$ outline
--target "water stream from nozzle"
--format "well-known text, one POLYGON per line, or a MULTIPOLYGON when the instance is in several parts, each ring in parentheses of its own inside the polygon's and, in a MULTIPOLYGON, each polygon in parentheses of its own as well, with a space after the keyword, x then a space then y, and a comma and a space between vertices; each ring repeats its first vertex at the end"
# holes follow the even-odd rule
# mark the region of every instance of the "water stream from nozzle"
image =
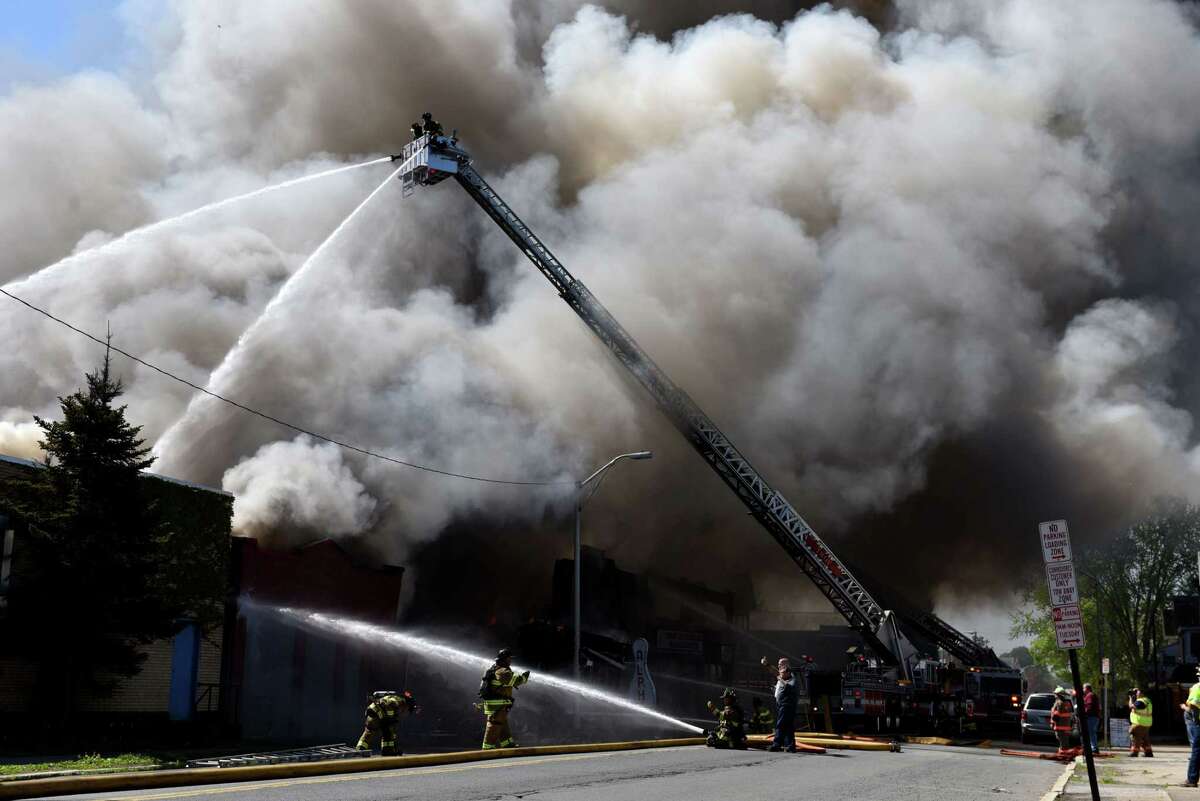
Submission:
MULTIPOLYGON (((211 393, 224 391, 221 385, 244 364, 248 345, 277 312, 280 306, 285 306, 293 295, 300 291, 312 270, 321 262, 322 257, 359 216, 362 211, 400 174, 401 167, 391 172, 368 196, 355 207, 287 280, 254 321, 243 331, 234 345, 210 374, 205 386, 211 393)), ((197 393, 192 398, 183 414, 174 421, 160 436, 154 446, 156 459, 171 454, 176 439, 192 422, 197 409, 204 408, 202 404, 216 401, 209 395, 197 393)))
POLYGON ((277 183, 255 190, 204 205, 186 212, 133 229, 103 244, 68 256, 55 263, 42 268, 35 273, 9 283, 6 288, 26 286, 29 281, 39 280, 60 270, 68 265, 112 250, 125 245, 134 244, 143 237, 160 230, 230 205, 306 182, 380 163, 389 162, 390 156, 330 169, 277 183))
MULTIPOLYGON (((331 635, 362 640, 374 644, 380 643, 424 657, 434 658, 462 666, 486 670, 492 663, 491 659, 461 650, 432 639, 413 635, 356 620, 328 615, 317 611, 261 604, 243 599, 241 606, 272 613, 293 624, 331 635)), ((702 729, 616 695, 579 683, 549 674, 539 673, 534 677, 537 685, 553 687, 582 697, 651 717, 696 734, 703 734, 702 729)))

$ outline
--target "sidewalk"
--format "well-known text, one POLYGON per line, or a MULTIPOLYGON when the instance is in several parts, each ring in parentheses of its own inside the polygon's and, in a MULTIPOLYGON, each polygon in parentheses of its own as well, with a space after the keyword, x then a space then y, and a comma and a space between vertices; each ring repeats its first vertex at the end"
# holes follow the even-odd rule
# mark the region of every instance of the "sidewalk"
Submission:
MULTIPOLYGON (((1178 786, 1185 781, 1189 749, 1185 746, 1169 745, 1165 746, 1155 745, 1155 758, 1131 758, 1120 752, 1118 757, 1097 760, 1096 765, 1101 797, 1115 801, 1200 801, 1200 790, 1178 786)), ((1077 761, 1074 774, 1061 797, 1065 801, 1084 801, 1091 798, 1086 766, 1081 756, 1077 761)))

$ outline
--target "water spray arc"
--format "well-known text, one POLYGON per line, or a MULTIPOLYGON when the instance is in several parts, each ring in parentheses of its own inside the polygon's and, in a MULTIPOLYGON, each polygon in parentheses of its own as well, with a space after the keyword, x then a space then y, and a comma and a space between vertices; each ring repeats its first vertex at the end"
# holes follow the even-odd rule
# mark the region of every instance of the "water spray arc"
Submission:
MULTIPOLYGON (((243 360, 246 343, 252 340, 265 321, 270 320, 281 304, 286 302, 303 285, 303 281, 323 255, 359 215, 391 182, 400 173, 398 169, 389 174, 364 200, 359 203, 309 256, 268 303, 260 315, 243 333, 211 374, 205 388, 210 392, 219 393, 222 384, 237 371, 243 360)), ((195 395, 184 412, 162 435, 154 447, 156 455, 169 455, 176 435, 191 422, 192 416, 201 403, 210 399, 205 395, 195 395)), ((385 157, 382 161, 391 160, 385 157)))
MULTIPOLYGON (((412 635, 360 621, 337 617, 316 611, 260 604, 243 600, 242 607, 271 613, 287 622, 329 635, 358 639, 373 643, 379 643, 423 657, 433 658, 457 665, 485 670, 492 664, 492 660, 445 644, 429 638, 412 635)), ((702 729, 616 695, 596 689, 585 684, 540 672, 536 677, 536 686, 546 686, 567 692, 582 698, 618 707, 659 720, 681 729, 697 734, 703 734, 702 729)))
POLYGON ((300 184, 341 173, 390 161, 388 156, 359 163, 330 169, 277 183, 235 196, 216 201, 186 212, 133 229, 106 243, 68 256, 55 263, 42 268, 36 273, 7 285, 11 288, 21 288, 34 281, 45 279, 71 264, 111 251, 120 247, 135 244, 142 238, 155 232, 227 206, 300 184))

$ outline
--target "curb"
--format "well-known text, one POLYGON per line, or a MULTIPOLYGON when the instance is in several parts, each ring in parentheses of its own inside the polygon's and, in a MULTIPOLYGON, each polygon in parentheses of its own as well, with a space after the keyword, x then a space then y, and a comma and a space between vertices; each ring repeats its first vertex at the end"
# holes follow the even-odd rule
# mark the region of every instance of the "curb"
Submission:
POLYGON ((1076 757, 1076 761, 1071 762, 1066 765, 1063 772, 1055 782, 1050 790, 1041 797, 1040 801, 1056 801, 1061 798, 1082 757, 1076 757))
POLYGON ((0 784, 0 799, 17 799, 41 796, 172 787, 377 771, 454 764, 528 756, 584 753, 700 745, 706 741, 702 738, 677 738, 673 739, 526 747, 492 750, 480 750, 409 756, 344 759, 316 762, 224 768, 202 768, 99 775, 16 780, 0 784))

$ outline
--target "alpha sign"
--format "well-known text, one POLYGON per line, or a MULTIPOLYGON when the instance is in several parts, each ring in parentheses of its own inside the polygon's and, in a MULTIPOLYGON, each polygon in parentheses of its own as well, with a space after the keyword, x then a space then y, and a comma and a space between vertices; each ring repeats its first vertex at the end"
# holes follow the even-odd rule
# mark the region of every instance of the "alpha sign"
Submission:
POLYGON ((1068 528, 1065 520, 1041 522, 1039 528, 1044 559, 1046 564, 1072 561, 1072 555, 1068 528))
POLYGON ((629 690, 629 697, 633 700, 644 705, 651 706, 656 706, 656 691, 648 668, 647 657, 649 645, 646 639, 640 638, 632 642, 633 662, 633 674, 629 690))

